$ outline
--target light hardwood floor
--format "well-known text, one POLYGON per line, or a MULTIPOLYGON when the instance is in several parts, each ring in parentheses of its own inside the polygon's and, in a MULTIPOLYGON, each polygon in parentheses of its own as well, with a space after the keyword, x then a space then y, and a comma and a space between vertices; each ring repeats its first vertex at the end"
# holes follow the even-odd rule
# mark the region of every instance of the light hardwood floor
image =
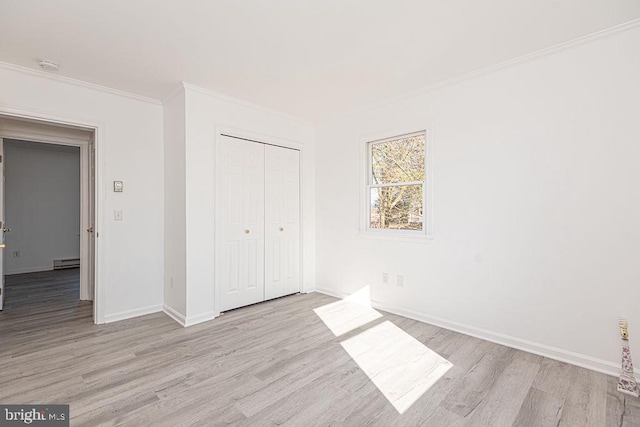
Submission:
MULTIPOLYGON (((336 337, 314 310, 338 301, 322 294, 295 295, 229 312, 215 320, 184 329, 162 313, 105 325, 92 325, 92 304, 78 301, 76 295, 61 284, 73 285, 70 271, 14 277, 7 281, 7 307, 0 315, 0 403, 70 403, 72 425, 180 426, 185 425, 284 425, 298 426, 327 425, 530 426, 640 426, 640 403, 615 391, 615 378, 386 313, 336 337), (388 321, 454 365, 401 415, 345 350, 345 340, 363 335, 388 321), (38 292, 37 281, 46 284, 38 292)), ((395 357, 391 350, 380 357, 395 357)))

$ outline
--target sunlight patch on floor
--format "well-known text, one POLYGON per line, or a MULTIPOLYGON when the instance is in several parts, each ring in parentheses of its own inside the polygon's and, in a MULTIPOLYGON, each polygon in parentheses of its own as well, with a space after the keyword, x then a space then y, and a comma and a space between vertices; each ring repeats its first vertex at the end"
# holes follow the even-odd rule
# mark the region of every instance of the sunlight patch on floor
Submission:
POLYGON ((314 311, 331 331, 336 336, 340 336, 372 321, 382 317, 382 315, 371 307, 369 295, 369 287, 367 286, 350 296, 342 300, 314 309, 314 311))
MULTIPOLYGON (((380 323, 370 325, 367 329, 340 342, 344 349, 399 413, 403 413, 449 370, 454 365, 389 321, 387 320, 380 323)), ((383 317, 381 313, 371 307, 369 289, 367 285, 348 298, 314 309, 314 311, 336 337, 343 335, 383 317)))
POLYGON ((389 321, 385 321, 353 337, 347 339, 340 344, 395 408, 401 415, 452 367, 451 363, 421 343, 401 329, 389 321))

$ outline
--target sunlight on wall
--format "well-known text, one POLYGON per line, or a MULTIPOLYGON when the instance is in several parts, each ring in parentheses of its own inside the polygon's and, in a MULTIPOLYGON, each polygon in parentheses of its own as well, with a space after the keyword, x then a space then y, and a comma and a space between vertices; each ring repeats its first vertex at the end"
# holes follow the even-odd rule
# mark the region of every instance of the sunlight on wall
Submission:
POLYGON ((348 332, 366 324, 374 320, 382 317, 382 315, 371 307, 369 295, 369 287, 366 286, 349 297, 339 301, 314 309, 316 314, 336 336, 340 336, 348 332))
MULTIPOLYGON (((399 413, 403 413, 449 370, 454 365, 387 320, 372 326, 340 343, 344 349, 399 413)), ((314 309, 314 311, 331 331, 338 337, 383 317, 381 313, 371 308, 368 287, 364 287, 351 297, 314 309)))

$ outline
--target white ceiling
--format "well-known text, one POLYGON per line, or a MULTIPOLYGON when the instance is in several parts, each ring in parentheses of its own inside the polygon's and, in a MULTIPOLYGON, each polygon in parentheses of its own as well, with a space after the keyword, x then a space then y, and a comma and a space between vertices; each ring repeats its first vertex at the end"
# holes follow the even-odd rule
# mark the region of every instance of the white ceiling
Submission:
POLYGON ((0 0, 0 60, 37 69, 36 58, 52 59, 60 64, 61 75, 160 99, 168 95, 181 80, 316 122, 369 103, 428 85, 635 19, 640 18, 640 0, 365 0, 90 0, 0 0))

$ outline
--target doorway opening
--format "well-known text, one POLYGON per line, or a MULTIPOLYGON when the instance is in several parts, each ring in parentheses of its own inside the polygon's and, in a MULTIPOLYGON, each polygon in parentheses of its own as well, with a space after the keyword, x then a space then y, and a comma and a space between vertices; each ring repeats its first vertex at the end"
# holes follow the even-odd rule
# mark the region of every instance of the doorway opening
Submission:
POLYGON ((0 312, 4 315, 14 314, 19 316, 35 314, 57 308, 79 308, 77 315, 95 319, 95 211, 95 167, 94 130, 4 116, 0 116, 0 227, 0 312))

